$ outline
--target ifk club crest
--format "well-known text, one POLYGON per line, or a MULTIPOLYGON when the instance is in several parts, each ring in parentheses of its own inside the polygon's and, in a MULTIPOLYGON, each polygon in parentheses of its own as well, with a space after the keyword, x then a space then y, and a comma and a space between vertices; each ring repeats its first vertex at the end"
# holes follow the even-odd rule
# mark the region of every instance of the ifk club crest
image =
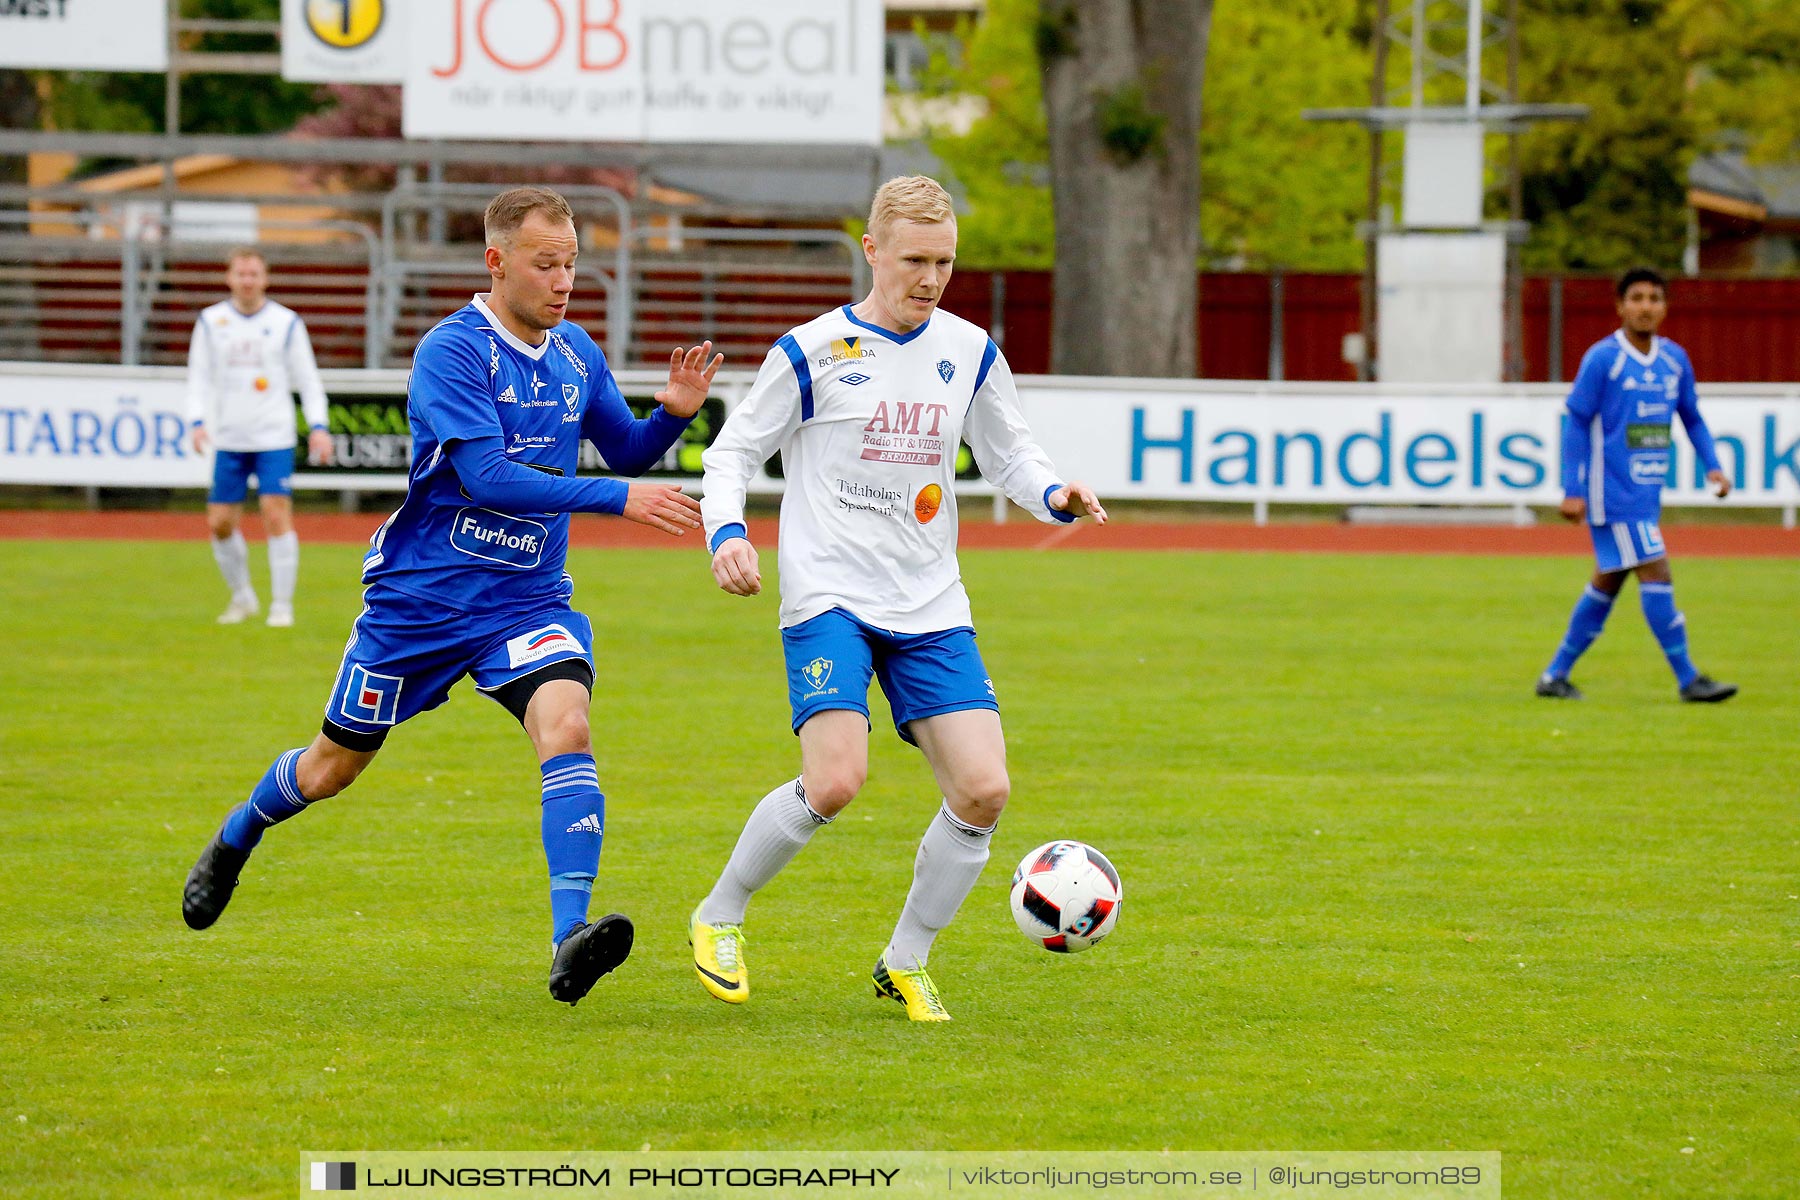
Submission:
POLYGON ((809 686, 815 691, 822 690, 832 674, 833 664, 832 660, 821 658, 815 658, 806 664, 802 669, 802 674, 809 686))
POLYGON ((355 49, 368 43, 380 29, 385 15, 385 0, 305 0, 304 13, 308 30, 324 45, 341 50, 355 49))

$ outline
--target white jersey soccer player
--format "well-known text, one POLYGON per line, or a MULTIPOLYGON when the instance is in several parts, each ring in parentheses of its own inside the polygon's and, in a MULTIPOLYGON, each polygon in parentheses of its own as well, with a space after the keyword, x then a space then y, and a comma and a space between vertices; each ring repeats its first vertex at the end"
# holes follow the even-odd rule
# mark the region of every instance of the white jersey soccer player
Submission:
POLYGON ((696 973, 711 995, 734 1004, 748 997, 742 924, 748 900, 854 797, 867 775, 869 681, 878 675, 900 735, 925 753, 945 800, 921 839, 913 881, 892 938, 874 967, 876 994, 900 1001, 914 1021, 949 1020, 925 965, 930 947, 977 881, 1009 789, 997 698, 978 651, 957 559, 956 458, 965 441, 983 475, 1042 521, 1106 516, 1091 488, 1062 481, 1026 427, 1009 367, 986 331, 937 307, 954 261, 956 228, 949 198, 932 179, 892 179, 877 192, 863 246, 875 274, 871 294, 859 304, 833 310, 783 336, 767 356, 754 385, 705 453, 702 511, 716 581, 729 593, 748 596, 760 592, 760 573, 743 519, 747 484, 762 463, 779 449, 785 481, 779 542, 780 616, 794 728, 801 740, 802 774, 770 791, 752 813, 722 875, 689 921, 696 973))
POLYGON ((216 451, 207 512, 214 556, 232 597, 219 622, 233 625, 254 614, 260 606, 249 576, 248 553, 239 525, 251 475, 257 479, 259 508, 267 529, 271 580, 270 626, 292 625, 299 542, 293 528, 290 480, 297 441, 292 396, 298 390, 309 431, 309 451, 316 460, 331 461, 327 400, 304 323, 295 312, 267 298, 267 266, 258 251, 245 249, 232 252, 226 274, 232 297, 206 308, 199 316, 190 339, 188 406, 195 451, 203 453, 209 442, 216 451))

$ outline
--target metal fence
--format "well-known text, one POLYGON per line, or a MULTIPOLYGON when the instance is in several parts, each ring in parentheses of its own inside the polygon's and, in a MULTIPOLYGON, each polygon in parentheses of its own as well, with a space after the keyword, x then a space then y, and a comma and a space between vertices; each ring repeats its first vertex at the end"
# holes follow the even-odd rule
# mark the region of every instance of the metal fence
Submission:
MULTIPOLYGON (((867 274, 858 242, 838 227, 750 228, 659 213, 645 218, 616 190, 596 187, 561 188, 580 213, 584 252, 568 317, 591 331, 620 366, 659 362, 673 345, 709 339, 736 361, 760 357, 781 334, 827 308, 859 299, 867 274)), ((169 365, 184 363, 194 316, 224 294, 221 266, 230 241, 185 227, 178 212, 150 201, 120 197, 76 199, 62 188, 35 204, 0 210, 0 360, 169 365)), ((406 367, 419 336, 487 286, 478 216, 495 190, 486 184, 410 184, 379 197, 344 197, 343 211, 368 211, 370 221, 339 215, 255 221, 255 243, 271 265, 271 294, 304 316, 322 367, 406 367)), ((232 197, 286 210, 336 204, 335 196, 232 197)))

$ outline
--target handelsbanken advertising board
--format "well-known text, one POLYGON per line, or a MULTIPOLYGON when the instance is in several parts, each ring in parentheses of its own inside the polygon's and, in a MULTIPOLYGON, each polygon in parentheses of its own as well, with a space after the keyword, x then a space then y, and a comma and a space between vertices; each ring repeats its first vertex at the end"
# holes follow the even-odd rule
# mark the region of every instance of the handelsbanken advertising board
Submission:
MULTIPOLYGON (((1107 499, 1312 503, 1556 504, 1560 498, 1561 389, 1540 386, 1436 395, 1347 386, 1343 390, 1115 381, 1074 381, 1022 377, 1021 397, 1032 432, 1059 469, 1091 484, 1107 499)), ((195 453, 186 434, 185 383, 177 371, 121 368, 35 373, 28 363, 0 368, 0 484, 202 487, 210 480, 211 458, 195 453)), ((1800 391, 1719 385, 1702 393, 1702 407, 1734 489, 1726 504, 1765 507, 1800 506, 1800 391)), ((329 372, 330 422, 338 461, 330 467, 306 466, 309 486, 390 488, 404 483, 413 444, 400 382, 348 372, 329 372)), ((737 372, 720 378, 702 413, 650 474, 688 479, 701 474, 701 457, 752 378, 737 372)), ((1677 420, 1671 441, 1666 502, 1712 505, 1701 470, 1677 420)), ((649 412, 660 375, 630 372, 621 384, 635 412, 649 412)), ((592 446, 583 446, 583 471, 605 470, 592 446)), ((770 491, 780 488, 780 468, 772 462, 765 481, 770 491)))
POLYGON ((414 0, 409 9, 409 53, 403 98, 403 125, 408 138, 521 139, 639 143, 880 144, 884 95, 883 0, 414 0))
MULTIPOLYGON (((1106 498, 1296 503, 1555 504, 1562 498, 1560 440, 1564 409, 1561 389, 1445 395, 1383 393, 1379 390, 1231 392, 1216 385, 1192 392, 1065 385, 1052 380, 1021 380, 1026 415, 1042 447, 1066 474, 1081 477, 1106 498)), ((1727 503, 1754 506, 1800 505, 1800 394, 1720 387, 1702 391, 1701 407, 1734 490, 1727 503)), ((1712 503, 1700 468, 1677 419, 1669 453, 1667 504, 1712 503)))

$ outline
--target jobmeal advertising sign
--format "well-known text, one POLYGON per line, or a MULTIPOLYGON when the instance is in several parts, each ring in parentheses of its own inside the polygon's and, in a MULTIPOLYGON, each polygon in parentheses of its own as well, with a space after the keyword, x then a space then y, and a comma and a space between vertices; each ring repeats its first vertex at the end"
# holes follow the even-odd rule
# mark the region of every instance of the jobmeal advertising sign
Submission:
POLYGON ((411 0, 403 110, 405 136, 419 138, 576 140, 610 142, 880 144, 884 88, 882 0, 411 0))
POLYGON ((167 5, 160 0, 0 0, 0 67, 127 71, 161 71, 167 68, 167 5))

